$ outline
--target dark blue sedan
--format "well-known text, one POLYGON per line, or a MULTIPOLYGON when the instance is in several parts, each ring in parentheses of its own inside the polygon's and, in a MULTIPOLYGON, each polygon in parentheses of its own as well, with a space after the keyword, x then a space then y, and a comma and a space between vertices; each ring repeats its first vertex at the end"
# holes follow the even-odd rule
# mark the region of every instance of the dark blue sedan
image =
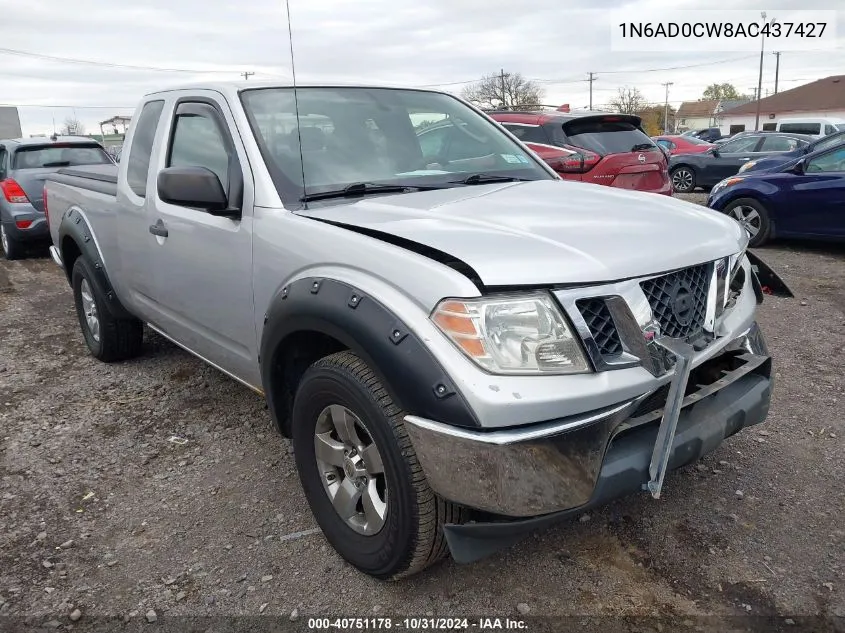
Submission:
POLYGON ((841 131, 821 138, 804 147, 800 147, 791 151, 783 153, 760 158, 747 162, 739 169, 739 173, 763 171, 773 170, 786 164, 791 162, 795 159, 813 153, 834 147, 840 144, 845 144, 845 131, 841 131))
POLYGON ((845 239, 845 145, 841 144, 835 147, 823 149, 790 161, 780 167, 763 171, 749 171, 723 180, 712 189, 707 204, 711 208, 731 216, 743 225, 749 233, 751 246, 759 246, 775 236, 841 240, 845 239))

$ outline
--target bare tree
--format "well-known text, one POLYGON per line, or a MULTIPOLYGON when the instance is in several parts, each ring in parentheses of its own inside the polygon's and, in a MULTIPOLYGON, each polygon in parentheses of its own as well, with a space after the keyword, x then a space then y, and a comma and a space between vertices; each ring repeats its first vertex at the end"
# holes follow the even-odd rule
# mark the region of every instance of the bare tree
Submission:
POLYGON ((645 108, 648 104, 645 98, 637 87, 624 87, 618 89, 616 98, 610 100, 608 105, 615 111, 624 114, 636 114, 645 108))
POLYGON ((79 120, 73 117, 67 117, 64 122, 63 126, 60 131, 60 135, 77 136, 85 135, 85 127, 79 120))
POLYGON ((502 73, 487 75, 479 81, 465 87, 462 92, 463 98, 479 107, 486 108, 524 106, 539 105, 544 97, 544 89, 538 84, 525 78, 519 73, 502 73))

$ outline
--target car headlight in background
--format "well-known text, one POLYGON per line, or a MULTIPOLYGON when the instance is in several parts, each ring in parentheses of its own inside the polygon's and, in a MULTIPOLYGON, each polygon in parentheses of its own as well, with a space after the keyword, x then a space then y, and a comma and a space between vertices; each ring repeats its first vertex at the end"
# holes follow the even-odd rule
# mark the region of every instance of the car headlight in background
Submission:
POLYGON ((758 161, 749 161, 742 165, 737 173, 741 173, 750 169, 757 164, 758 161))
POLYGON ((591 371, 581 347, 562 313, 550 297, 544 293, 535 295, 488 297, 476 299, 447 299, 440 302, 431 315, 431 319, 448 338, 469 358, 485 370, 498 374, 564 374, 583 373, 591 371))
POLYGON ((727 178, 719 182, 712 188, 711 193, 711 197, 716 193, 721 190, 725 188, 741 182, 744 179, 741 177, 736 176, 727 178))

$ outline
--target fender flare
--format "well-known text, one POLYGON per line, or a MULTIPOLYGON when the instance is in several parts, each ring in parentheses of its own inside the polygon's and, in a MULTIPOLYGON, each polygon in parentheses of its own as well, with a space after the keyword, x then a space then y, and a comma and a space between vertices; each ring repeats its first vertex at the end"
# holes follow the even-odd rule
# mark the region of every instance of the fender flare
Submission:
POLYGON ((455 426, 479 428, 478 419, 457 387, 420 338, 395 315, 375 298, 344 282, 326 278, 306 277, 295 281, 283 288, 272 300, 265 316, 259 356, 262 383, 270 412, 278 428, 286 433, 285 395, 273 387, 282 378, 283 366, 279 350, 285 339, 300 332, 317 332, 332 337, 361 357, 379 377, 395 402, 407 413, 455 426))
POLYGON ((122 304, 118 298, 108 277, 101 255, 93 237, 93 233, 86 219, 78 209, 73 208, 63 216, 58 229, 58 244, 64 264, 65 272, 68 282, 72 284, 72 265, 68 265, 68 258, 63 245, 68 238, 73 241, 80 252, 80 257, 84 257, 91 265, 93 272, 92 282, 97 288, 106 301, 106 308, 113 317, 119 319, 127 319, 136 318, 122 304))

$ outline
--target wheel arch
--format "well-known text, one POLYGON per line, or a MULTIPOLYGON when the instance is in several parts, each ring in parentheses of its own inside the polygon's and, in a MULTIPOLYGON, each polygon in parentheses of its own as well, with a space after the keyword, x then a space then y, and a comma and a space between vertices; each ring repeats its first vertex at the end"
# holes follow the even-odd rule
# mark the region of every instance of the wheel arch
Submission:
POLYGON ((400 319, 374 297, 345 282, 326 278, 308 277, 299 279, 282 288, 267 308, 259 355, 262 384, 274 424, 283 435, 290 436, 290 414, 296 389, 306 368, 318 359, 344 349, 352 350, 367 363, 379 378, 396 404, 409 413, 457 426, 479 427, 478 420, 458 388, 418 336, 400 319))
POLYGON ((119 300, 106 272, 104 262, 90 226, 87 220, 79 209, 71 208, 61 220, 58 231, 58 244, 67 280, 71 283, 74 264, 79 257, 83 257, 90 263, 93 270, 93 276, 92 283, 96 284, 102 296, 106 298, 106 307, 115 318, 124 319, 135 318, 126 309, 119 300))

